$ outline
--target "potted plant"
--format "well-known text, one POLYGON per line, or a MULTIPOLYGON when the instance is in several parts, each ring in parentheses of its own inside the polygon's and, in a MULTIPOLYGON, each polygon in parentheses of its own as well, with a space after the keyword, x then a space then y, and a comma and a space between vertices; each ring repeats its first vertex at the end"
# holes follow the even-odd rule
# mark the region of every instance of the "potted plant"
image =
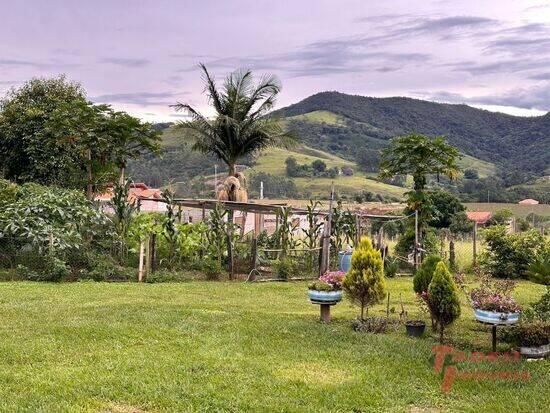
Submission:
POLYGON ((342 282, 345 274, 341 271, 330 271, 318 278, 320 279, 308 285, 308 293, 310 301, 314 304, 328 304, 333 305, 342 300, 342 282))
POLYGON ((494 281, 487 275, 481 276, 481 283, 480 287, 473 289, 470 294, 471 301, 476 319, 481 322, 496 325, 508 325, 518 323, 521 312, 521 307, 511 296, 511 292, 515 286, 515 282, 510 280, 498 280, 494 281))
POLYGON ((505 333, 504 339, 517 345, 522 355, 527 358, 543 358, 550 354, 550 321, 533 320, 535 321, 527 322, 522 321, 505 333))
MULTIPOLYGON (((405 324, 407 335, 413 337, 420 337, 424 334, 426 326, 425 320, 417 319, 407 320, 405 324)), ((426 301, 427 297, 427 293, 423 293, 424 295, 418 293, 417 298, 418 304, 422 314, 425 315, 428 311, 427 303, 426 301)))
POLYGON ((426 323, 422 320, 407 320, 405 323, 406 331, 409 336, 414 337, 421 337, 424 333, 426 325, 426 323))

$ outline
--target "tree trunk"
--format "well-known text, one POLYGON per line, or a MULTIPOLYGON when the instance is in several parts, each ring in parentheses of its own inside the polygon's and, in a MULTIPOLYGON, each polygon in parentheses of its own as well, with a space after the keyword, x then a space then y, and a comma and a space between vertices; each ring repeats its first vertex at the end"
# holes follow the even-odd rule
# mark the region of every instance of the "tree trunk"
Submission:
POLYGON ((87 149, 87 161, 88 159, 87 168, 87 190, 86 195, 88 200, 92 201, 93 199, 93 185, 92 164, 92 158, 91 149, 87 149))
POLYGON ((122 166, 119 171, 119 183, 120 185, 124 185, 125 179, 125 166, 122 166))

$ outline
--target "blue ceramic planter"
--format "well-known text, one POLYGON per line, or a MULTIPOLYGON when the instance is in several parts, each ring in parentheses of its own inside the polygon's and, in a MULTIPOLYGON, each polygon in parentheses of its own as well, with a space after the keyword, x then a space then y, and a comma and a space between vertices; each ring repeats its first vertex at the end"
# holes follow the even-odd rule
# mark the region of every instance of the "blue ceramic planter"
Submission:
POLYGON ((338 257, 338 266, 339 270, 344 272, 347 273, 351 268, 351 260, 352 252, 350 252, 340 251, 338 257))
POLYGON ((326 291, 308 290, 308 294, 310 301, 314 304, 326 304, 333 305, 341 301, 343 293, 341 290, 335 291, 326 291))
POLYGON ((502 313, 496 312, 477 309, 474 309, 475 316, 478 321, 489 324, 500 325, 508 325, 513 324, 518 322, 520 317, 520 313, 502 313))

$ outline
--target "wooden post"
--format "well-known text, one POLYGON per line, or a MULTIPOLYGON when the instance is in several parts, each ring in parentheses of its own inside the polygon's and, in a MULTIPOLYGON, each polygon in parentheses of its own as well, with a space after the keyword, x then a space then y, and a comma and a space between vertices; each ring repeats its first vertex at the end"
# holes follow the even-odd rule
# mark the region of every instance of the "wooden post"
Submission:
POLYGON ((146 278, 150 273, 151 271, 151 240, 150 235, 149 237, 145 243, 145 252, 144 254, 145 268, 144 274, 146 278))
POLYGON ((329 269, 330 259, 330 247, 331 225, 332 221, 334 190, 334 185, 332 185, 329 206, 327 221, 324 228, 322 240, 321 258, 320 267, 320 275, 324 274, 329 269))
POLYGON ((156 271, 156 235, 157 234, 153 233, 150 238, 150 268, 152 274, 156 271))
POLYGON ((361 237, 361 219, 360 215, 357 214, 355 217, 356 232, 355 235, 355 248, 358 245, 361 237))
POLYGON ((320 304, 320 319, 321 321, 326 323, 330 323, 330 307, 332 307, 328 304, 320 304))
POLYGON ((418 215, 418 210, 415 210, 415 235, 414 256, 414 262, 415 270, 418 270, 419 264, 418 250, 419 246, 419 240, 418 215))
POLYGON ((228 231, 227 235, 228 251, 228 263, 229 279, 233 281, 234 271, 234 264, 233 243, 232 238, 230 233, 228 231))
POLYGON ((473 266, 476 267, 477 265, 477 222, 474 221, 473 236, 473 266))
POLYGON ((451 238, 449 242, 449 263, 452 270, 455 270, 456 268, 456 262, 455 245, 454 240, 451 236, 451 238))
POLYGON ((143 278, 143 274, 144 254, 144 243, 142 240, 140 243, 139 255, 138 274, 138 282, 142 282, 143 278))
POLYGON ((250 281, 254 281, 256 276, 256 272, 255 271, 257 264, 257 253, 258 255, 257 246, 258 246, 256 237, 255 236, 252 240, 251 251, 251 270, 250 275, 248 279, 250 281))

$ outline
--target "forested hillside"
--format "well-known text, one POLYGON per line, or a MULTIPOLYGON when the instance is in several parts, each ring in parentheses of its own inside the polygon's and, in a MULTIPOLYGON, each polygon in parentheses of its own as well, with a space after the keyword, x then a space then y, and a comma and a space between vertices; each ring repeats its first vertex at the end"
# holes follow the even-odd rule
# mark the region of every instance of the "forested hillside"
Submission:
POLYGON ((339 154, 350 159, 362 148, 376 149, 385 146, 387 140, 395 136, 416 132, 431 136, 444 135, 450 143, 457 147, 464 153, 509 169, 515 169, 541 175, 550 167, 550 114, 540 117, 519 117, 477 109, 466 105, 443 104, 402 97, 382 98, 374 98, 348 95, 336 92, 323 92, 311 96, 298 103, 277 111, 273 114, 287 119, 288 126, 295 130, 308 145, 339 154), (320 111, 330 112, 334 115, 331 121, 312 121, 303 115, 320 111))

